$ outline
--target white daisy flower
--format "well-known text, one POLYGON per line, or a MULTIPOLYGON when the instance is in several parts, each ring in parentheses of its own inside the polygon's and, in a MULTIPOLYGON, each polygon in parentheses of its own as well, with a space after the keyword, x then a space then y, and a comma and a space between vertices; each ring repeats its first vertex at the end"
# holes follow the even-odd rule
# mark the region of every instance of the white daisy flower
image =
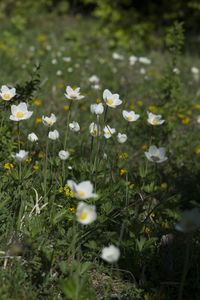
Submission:
POLYGON ((108 139, 116 132, 116 129, 114 128, 112 128, 108 125, 106 125, 103 130, 104 134, 104 136, 107 140, 108 139))
POLYGON ((162 148, 158 148, 154 145, 152 145, 151 147, 150 145, 148 152, 145 152, 145 155, 148 160, 152 162, 161 163, 167 160, 169 158, 165 156, 166 152, 165 148, 161 147, 162 148))
POLYGON ((134 122, 138 120, 140 116, 141 115, 137 114, 133 111, 129 111, 123 110, 122 114, 125 120, 127 120, 129 122, 134 122))
POLYGON ((119 248, 113 245, 109 245, 111 246, 105 247, 102 249, 101 258, 107 262, 109 263, 113 263, 118 261, 120 256, 120 252, 119 248))
POLYGON ((10 120, 18 122, 18 121, 25 120, 29 119, 32 115, 33 113, 32 111, 28 111, 27 104, 24 102, 19 103, 21 104, 16 105, 12 105, 11 108, 11 112, 12 114, 10 116, 10 120))
POLYGON ((84 181, 78 184, 76 184, 73 180, 69 180, 68 179, 67 184, 70 188, 74 194, 75 198, 82 200, 85 200, 91 198, 96 198, 97 196, 97 194, 93 193, 93 184, 89 181, 84 181))
POLYGON ((69 86, 67 86, 66 89, 65 97, 71 100, 80 100, 84 98, 85 97, 80 94, 80 87, 74 89, 69 86))
POLYGON ((9 88, 5 85, 3 85, 0 90, 0 96, 3 100, 7 101, 11 100, 14 96, 15 98, 16 93, 16 89, 14 88, 9 88))
POLYGON ((42 120, 44 125, 48 127, 50 127, 55 123, 57 119, 55 115, 52 113, 51 113, 50 117, 44 116, 42 116, 42 120))
POLYGON ((80 202, 77 207, 76 211, 76 215, 78 222, 82 224, 82 225, 86 225, 90 224, 95 221, 97 217, 96 208, 94 205, 89 205, 84 202, 80 202))
POLYGON ((154 126, 158 125, 162 125, 165 121, 166 120, 163 120, 161 115, 157 115, 150 112, 147 112, 148 116, 147 122, 152 125, 154 126))
POLYGON ((123 102, 119 99, 119 95, 117 94, 113 94, 107 89, 105 90, 104 90, 103 94, 103 98, 107 106, 108 105, 110 107, 115 108, 121 104, 123 102))

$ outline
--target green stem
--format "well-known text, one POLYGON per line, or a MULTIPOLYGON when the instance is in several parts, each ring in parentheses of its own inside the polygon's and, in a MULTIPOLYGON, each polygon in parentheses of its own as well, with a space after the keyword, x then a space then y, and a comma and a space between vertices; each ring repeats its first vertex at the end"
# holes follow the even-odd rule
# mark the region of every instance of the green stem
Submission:
POLYGON ((64 150, 66 150, 67 142, 68 135, 69 129, 69 125, 71 113, 72 101, 71 99, 70 101, 69 108, 67 120, 67 126, 65 134, 64 143, 64 150))

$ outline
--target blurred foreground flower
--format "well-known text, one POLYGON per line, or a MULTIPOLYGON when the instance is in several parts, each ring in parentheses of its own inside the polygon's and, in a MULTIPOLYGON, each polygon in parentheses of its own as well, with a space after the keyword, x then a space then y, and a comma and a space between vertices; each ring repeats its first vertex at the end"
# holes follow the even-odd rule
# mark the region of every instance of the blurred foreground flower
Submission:
POLYGON ((102 249, 101 258, 107 262, 112 263, 117 262, 120 256, 120 252, 119 248, 115 247, 117 246, 111 245, 107 247, 105 247, 102 249))
POLYGON ((154 126, 158 125, 162 125, 165 121, 166 120, 162 120, 162 116, 161 115, 157 115, 150 112, 147 112, 148 116, 147 122, 152 125, 154 126))
POLYGON ((86 225, 90 224, 95 221, 97 217, 96 208, 94 205, 87 205, 86 203, 82 202, 80 202, 77 207, 76 214, 76 215, 78 222, 84 225, 86 225))
POLYGON ((93 186, 91 182, 89 181, 84 181, 78 184, 76 184, 73 180, 69 180, 68 179, 67 184, 70 188, 74 194, 74 197, 81 200, 85 200, 91 198, 96 198, 97 196, 97 194, 93 193, 93 186))
POLYGON ((140 116, 141 115, 137 114, 133 111, 129 111, 123 110, 122 114, 125 120, 127 120, 129 122, 134 122, 138 120, 140 116))
POLYGON ((62 150, 61 151, 60 150, 58 154, 60 159, 63 160, 67 160, 68 159, 70 155, 68 151, 62 150))
POLYGON ((81 95, 80 92, 80 87, 74 89, 69 86, 67 86, 66 89, 66 93, 64 94, 67 99, 74 100, 80 100, 84 98, 85 97, 81 95))
POLYGON ((175 225, 175 229, 182 232, 187 233, 195 231, 200 228, 200 213, 198 209, 196 208, 192 208, 194 209, 188 210, 183 211, 182 216, 180 222, 175 225))
POLYGON ((165 148, 161 147, 162 148, 158 148, 154 145, 152 145, 151 147, 150 145, 148 152, 145 152, 145 155, 148 160, 152 162, 161 163, 167 160, 169 158, 165 156, 166 152, 165 148))
POLYGON ((42 116, 42 121, 45 126, 50 127, 55 123, 57 119, 55 115, 52 113, 51 113, 50 117, 44 116, 42 116))
POLYGON ((20 161, 18 162, 25 161, 27 159, 28 155, 29 152, 24 150, 21 150, 17 153, 12 155, 12 156, 15 160, 20 161))
POLYGON ((16 94, 16 89, 14 88, 9 89, 6 85, 3 85, 1 88, 0 92, 0 96, 3 100, 8 101, 12 99, 16 94))
POLYGON ((121 104, 123 102, 119 99, 119 95, 117 94, 113 94, 107 89, 105 90, 104 90, 103 94, 103 98, 107 106, 108 105, 110 107, 115 108, 121 104))
POLYGON ((12 105, 11 108, 11 112, 12 114, 10 116, 10 120, 15 121, 19 121, 28 119, 32 116, 33 112, 32 111, 28 111, 27 104, 24 102, 19 103, 21 104, 16 105, 12 105))

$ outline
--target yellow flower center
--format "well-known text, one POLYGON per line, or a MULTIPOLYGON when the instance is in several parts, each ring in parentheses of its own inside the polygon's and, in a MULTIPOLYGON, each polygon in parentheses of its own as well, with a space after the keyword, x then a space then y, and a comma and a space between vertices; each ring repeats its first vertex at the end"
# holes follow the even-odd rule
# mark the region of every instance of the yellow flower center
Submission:
POLYGON ((18 111, 16 114, 16 117, 19 119, 23 118, 25 115, 25 113, 23 112, 18 111))
POLYGON ((84 211, 80 213, 79 218, 81 221, 85 221, 88 217, 88 213, 85 211, 84 211))
POLYGON ((81 198, 85 197, 86 193, 83 191, 77 191, 78 196, 81 198))
POLYGON ((11 98, 10 94, 9 93, 5 93, 2 95, 4 100, 10 100, 11 98))
POLYGON ((127 119, 128 121, 132 121, 132 119, 133 121, 132 116, 128 116, 127 119))
POLYGON ((152 124, 153 125, 158 125, 159 124, 159 120, 155 118, 154 119, 153 118, 151 122, 152 124))
POLYGON ((112 100, 114 99, 107 99, 107 103, 108 105, 112 105, 114 101, 112 100))

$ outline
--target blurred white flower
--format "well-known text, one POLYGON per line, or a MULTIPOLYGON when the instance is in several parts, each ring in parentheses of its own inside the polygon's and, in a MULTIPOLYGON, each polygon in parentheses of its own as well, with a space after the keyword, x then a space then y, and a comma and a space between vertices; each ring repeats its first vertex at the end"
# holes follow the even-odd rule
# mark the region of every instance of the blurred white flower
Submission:
POLYGON ((28 111, 27 104, 24 102, 19 103, 21 104, 16 105, 12 105, 11 108, 11 112, 12 114, 10 116, 10 120, 15 121, 19 121, 28 119, 32 116, 33 112, 32 111, 28 111))
POLYGON ((167 160, 169 158, 165 156, 166 152, 165 148, 161 147, 162 148, 158 148, 154 145, 152 145, 151 147, 150 145, 148 152, 145 152, 145 155, 148 160, 152 162, 161 163, 167 160))
POLYGON ((16 89, 14 88, 9 88, 5 85, 3 85, 0 90, 0 96, 3 100, 7 101, 11 100, 14 96, 15 98, 16 93, 16 89))
POLYGON ((145 75, 146 73, 146 69, 142 68, 140 70, 140 74, 145 75))
POLYGON ((104 134, 104 136, 107 140, 108 139, 116 132, 116 129, 114 128, 112 128, 108 125, 106 125, 103 130, 104 134))
POLYGON ((133 111, 129 111, 123 110, 122 114, 125 120, 127 120, 129 122, 134 122, 138 120, 140 116, 141 115, 137 114, 133 111))
POLYGON ((197 117, 197 123, 200 124, 200 115, 198 116, 197 117))
POLYGON ((78 123, 79 122, 74 121, 71 123, 69 123, 69 127, 71 131, 76 132, 80 131, 80 127, 78 123))
POLYGON ((42 120, 44 125, 50 127, 55 123, 57 119, 55 115, 52 113, 51 113, 50 117, 48 117, 42 116, 42 120))
POLYGON ((80 87, 74 89, 69 86, 67 86, 66 89, 65 97, 71 100, 80 100, 84 98, 85 97, 80 94, 80 87))
POLYGON ((138 59, 136 56, 133 55, 129 57, 129 63, 131 66, 135 65, 135 64, 138 59))
POLYGON ((91 86, 94 90, 100 90, 101 88, 102 87, 98 84, 95 84, 91 86))
POLYGON ((64 57, 62 58, 64 62, 71 62, 71 57, 64 57))
POLYGON ((89 131, 92 136, 95 137, 96 137, 101 135, 101 131, 100 124, 98 127, 98 124, 97 124, 93 122, 92 122, 89 127, 89 131))
POLYGON ((56 129, 53 131, 49 131, 48 136, 49 139, 54 140, 58 139, 59 137, 59 133, 56 129))
POLYGON ((74 72, 73 71, 73 68, 71 67, 70 67, 66 70, 70 73, 74 72))
POLYGON ((199 68, 195 67, 193 67, 192 66, 191 71, 193 75, 194 80, 197 81, 199 80, 199 68))
POLYGON ((151 60, 149 58, 143 57, 139 57, 138 60, 139 62, 147 65, 151 64, 151 60))
POLYGON ((148 116, 147 122, 152 125, 154 126, 158 125, 162 125, 165 121, 166 120, 162 120, 162 116, 161 115, 157 115, 150 112, 147 112, 148 116))
POLYGON ((84 202, 80 202, 77 207, 76 211, 76 215, 78 222, 82 224, 82 225, 86 225, 90 224, 95 221, 97 217, 96 208, 94 205, 89 205, 84 202))
POLYGON ((198 209, 196 208, 192 208, 194 209, 188 210, 183 211, 182 216, 180 222, 175 225, 175 229, 182 232, 187 233, 195 231, 200 228, 200 213, 198 209))
POLYGON ((28 140, 32 142, 34 142, 38 141, 38 138, 36 134, 35 133, 31 133, 29 134, 28 135, 28 140))
POLYGON ((101 258, 107 262, 109 263, 113 263, 118 261, 120 256, 120 252, 119 248, 113 245, 109 245, 111 246, 105 247, 102 249, 101 258))
POLYGON ((113 59, 118 60, 124 60, 124 56, 115 52, 113 52, 112 57, 113 59))
POLYGON ((119 95, 117 94, 113 94, 107 89, 105 90, 104 90, 103 94, 103 98, 106 104, 110 107, 115 108, 123 102, 119 99, 119 95))
POLYGON ((98 84, 100 80, 98 76, 97 75, 93 75, 89 78, 89 82, 94 84, 97 83, 98 84))
POLYGON ((60 159, 63 160, 67 160, 69 158, 70 154, 69 152, 64 150, 60 150, 58 154, 60 159))
POLYGON ((103 104, 101 103, 97 104, 92 104, 90 105, 90 109, 91 113, 95 113, 93 114, 99 115, 103 113, 104 109, 103 104))
POLYGON ((180 74, 180 70, 178 68, 174 68, 173 71, 175 74, 179 75, 180 74))
POLYGON ((199 68, 195 67, 191 67, 191 70, 192 74, 196 74, 194 75, 199 74, 199 68))
POLYGON ((125 143, 127 140, 127 135, 125 134, 118 133, 117 138, 118 142, 121 143, 125 143))
POLYGON ((93 193, 93 184, 89 181, 84 181, 78 184, 76 184, 73 180, 69 180, 68 179, 67 184, 70 188, 74 194, 74 197, 81 200, 85 200, 91 198, 96 198, 97 196, 97 194, 93 193))
POLYGON ((56 74, 57 76, 61 76, 63 74, 61 70, 57 70, 56 74))
POLYGON ((51 63, 53 64, 57 64, 57 59, 55 58, 53 59, 52 59, 51 63))
POLYGON ((29 152, 24 150, 21 150, 17 153, 12 155, 13 158, 18 161, 21 162, 27 159, 28 155, 29 152))

